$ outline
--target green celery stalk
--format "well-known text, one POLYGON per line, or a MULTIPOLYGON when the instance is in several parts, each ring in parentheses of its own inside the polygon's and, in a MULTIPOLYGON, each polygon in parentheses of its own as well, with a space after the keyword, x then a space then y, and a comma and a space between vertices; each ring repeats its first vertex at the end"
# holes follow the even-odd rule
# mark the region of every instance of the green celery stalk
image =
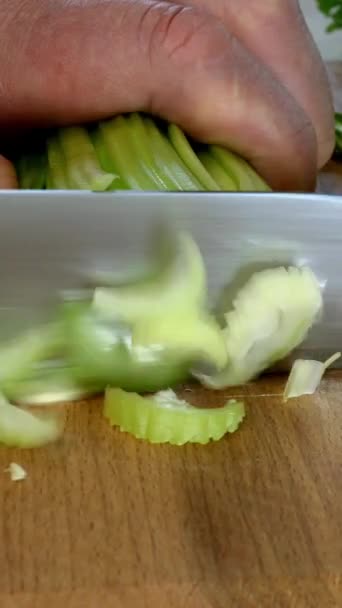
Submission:
POLYGON ((60 144, 56 136, 54 136, 48 139, 47 146, 48 165, 47 186, 48 189, 70 189, 70 184, 67 175, 65 158, 60 144))
POLYGON ((175 184, 174 190, 185 191, 201 191, 203 189, 200 183, 194 176, 181 159, 176 151, 168 139, 158 128, 154 121, 149 118, 145 118, 144 120, 151 145, 155 162, 158 169, 162 174, 164 178, 175 184))
POLYGON ((20 158, 16 166, 19 183, 21 189, 36 190, 44 189, 46 182, 46 173, 47 169, 45 155, 37 153, 33 153, 31 154, 26 154, 20 158))
POLYGON ((194 151, 187 138, 180 128, 174 124, 170 124, 168 128, 168 133, 170 141, 182 160, 188 168, 201 183, 206 190, 211 191, 218 191, 221 189, 213 176, 202 163, 198 155, 194 151))
POLYGON ((221 190, 226 191, 237 191, 237 183, 233 179, 223 168, 208 152, 202 151, 204 152, 199 152, 199 158, 201 162, 208 172, 213 178, 219 186, 221 190))
POLYGON ((211 145, 209 148, 210 153, 225 170, 236 183, 239 191, 255 191, 255 186, 250 173, 248 164, 241 158, 227 150, 217 145, 211 145))
POLYGON ((119 173, 113 162, 113 160, 111 156, 108 152, 107 146, 101 131, 98 127, 92 131, 90 135, 95 151, 98 160, 103 170, 109 173, 114 173, 118 177, 111 185, 108 189, 109 191, 116 190, 127 190, 128 186, 122 179, 118 174, 119 173))
POLYGON ((142 164, 135 147, 131 140, 130 133, 126 120, 123 116, 119 116, 111 120, 100 123, 100 130, 110 156, 120 176, 123 180, 131 189, 153 191, 159 189, 154 179, 146 172, 145 168, 142 164))
POLYGON ((211 152, 218 162, 229 172, 230 172, 237 182, 241 191, 259 191, 266 192, 271 190, 264 180, 259 176, 249 163, 239 156, 226 149, 219 146, 211 146, 210 148, 211 152))
POLYGON ((336 152, 338 153, 342 153, 342 113, 335 113, 335 126, 336 146, 336 152))
POLYGON ((113 183, 117 177, 114 173, 108 173, 102 169, 96 155, 94 147, 90 137, 86 129, 81 127, 67 127, 69 128, 60 129, 58 134, 59 140, 66 162, 66 170, 69 183, 73 188, 80 189, 103 191, 107 190, 113 183))
POLYGON ((127 119, 127 123, 130 133, 131 141, 136 153, 145 169, 159 187, 158 189, 166 191, 170 189, 170 184, 164 177, 160 171, 158 171, 153 155, 145 123, 142 117, 139 113, 132 113, 127 119))

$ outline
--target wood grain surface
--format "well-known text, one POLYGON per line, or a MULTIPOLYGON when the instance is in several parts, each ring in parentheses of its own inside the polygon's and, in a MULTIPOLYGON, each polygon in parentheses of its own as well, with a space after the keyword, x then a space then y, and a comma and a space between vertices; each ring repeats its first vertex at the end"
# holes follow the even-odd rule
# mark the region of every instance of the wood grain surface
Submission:
MULTIPOLYGON (((327 378, 316 396, 282 404, 283 378, 266 378, 243 389, 248 416, 237 433, 207 447, 151 446, 109 427, 103 417, 101 399, 67 406, 67 428, 63 441, 48 448, 30 451, 0 450, 0 470, 14 460, 26 468, 29 477, 24 481, 13 483, 3 472, 0 487, 1 530, 0 607, 9 608, 55 606, 96 606, 188 608, 238 606, 310 606, 323 608, 340 605, 339 575, 342 571, 342 454, 342 377, 335 372, 327 378)), ((182 394, 196 405, 219 405, 229 396, 241 396, 241 391, 220 394, 197 389, 182 394)))
MULTIPOLYGON (((248 414, 240 430, 232 436, 205 447, 150 446, 109 427, 102 415, 102 399, 65 406, 67 417, 66 433, 62 441, 47 448, 32 451, 0 450, 0 608, 298 608, 336 608, 342 606, 342 373, 332 372, 323 382, 319 393, 283 404, 281 398, 285 378, 265 378, 242 389, 248 414), (28 472, 27 480, 13 483, 4 471, 10 462, 19 462, 28 472)), ((320 177, 318 188, 326 192, 342 193, 342 165, 330 163, 320 177)), ((183 394, 196 405, 222 404, 229 395, 196 389, 183 394)), ((334 75, 341 68, 335 64, 334 75)))

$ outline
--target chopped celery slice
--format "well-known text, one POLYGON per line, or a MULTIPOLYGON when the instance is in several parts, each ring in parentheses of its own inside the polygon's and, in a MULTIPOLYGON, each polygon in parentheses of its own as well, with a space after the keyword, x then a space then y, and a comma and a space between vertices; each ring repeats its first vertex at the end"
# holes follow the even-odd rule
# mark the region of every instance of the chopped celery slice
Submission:
POLYGON ((208 152, 203 151, 199 153, 199 158, 207 170, 215 180, 220 187, 221 190, 226 191, 236 191, 238 188, 237 182, 232 178, 216 160, 215 158, 211 156, 208 152))
POLYGON ((237 430, 245 415, 244 403, 233 400, 229 401, 224 407, 212 409, 207 408, 202 409, 191 406, 186 402, 178 399, 172 391, 167 391, 153 397, 143 397, 133 393, 127 393, 120 389, 109 388, 106 392, 104 410, 104 415, 109 421, 111 425, 119 427, 121 431, 127 432, 139 439, 143 439, 153 443, 169 443, 175 445, 182 445, 188 443, 208 444, 211 440, 218 441, 227 433, 232 433, 237 430))
POLYGON ((341 353, 336 353, 325 362, 321 362, 313 360, 307 360, 299 359, 294 362, 285 388, 283 398, 285 402, 289 399, 305 395, 314 394, 318 388, 321 381, 326 370, 341 357, 341 353))
POLYGON ((71 188, 101 191, 107 190, 118 177, 113 173, 109 173, 103 170, 98 161, 94 147, 89 135, 86 129, 81 127, 68 127, 58 131, 59 142, 65 158, 67 179, 71 188))
POLYGON ((205 188, 210 191, 216 191, 221 190, 213 177, 203 164, 200 159, 195 153, 187 138, 181 129, 176 124, 169 124, 168 131, 169 138, 179 156, 194 175, 205 188))
POLYGON ((57 137, 53 136, 48 140, 47 145, 48 166, 47 181, 47 189, 70 189, 70 184, 68 180, 66 168, 66 161, 59 141, 57 137))
POLYGON ((224 148, 212 144, 209 148, 210 153, 222 166, 237 184, 240 191, 269 191, 270 189, 261 178, 244 159, 224 148))
POLYGON ((145 320, 159 316, 162 310, 166 318, 171 313, 200 310, 205 303, 206 295, 206 276, 204 264, 199 249, 191 236, 186 233, 179 233, 171 244, 171 251, 166 263, 158 275, 141 282, 110 288, 99 288, 95 290, 93 302, 94 309, 105 318, 118 319, 125 321, 131 324, 141 320, 145 320))
POLYGON ((223 333, 215 319, 207 314, 198 315, 194 310, 189 313, 174 315, 165 315, 143 320, 135 325, 132 330, 132 340, 133 346, 156 347, 160 345, 165 348, 178 353, 180 357, 187 355, 187 359, 193 361, 195 366, 203 364, 214 370, 222 369, 227 363, 228 358, 226 345, 223 333))
POLYGON ((146 118, 144 119, 155 163, 157 168, 164 180, 168 180, 172 183, 174 183, 174 187, 169 189, 183 191, 201 191, 203 188, 200 183, 184 163, 166 136, 160 130, 152 119, 146 118))
POLYGON ((85 387, 78 383, 75 378, 76 374, 75 370, 66 365, 64 361, 45 361, 33 367, 28 375, 5 385, 4 390, 6 396, 19 405, 50 405, 65 402, 69 402, 83 399, 96 392, 96 390, 90 390, 89 386, 85 387))
POLYGON ((61 435, 63 428, 59 417, 49 412, 41 416, 35 415, 28 411, 17 407, 8 402, 0 393, 0 442, 8 447, 29 448, 39 447, 57 440, 61 435))
POLYGON ((85 306, 70 305, 66 311, 67 317, 69 341, 68 358, 74 371, 75 376, 82 385, 100 387, 104 389, 107 385, 118 386, 127 390, 142 392, 151 392, 179 384, 187 379, 191 363, 190 356, 187 352, 182 356, 177 352, 159 345, 151 347, 132 345, 129 330, 114 322, 106 322, 93 311, 85 306))
POLYGON ((239 292, 233 304, 233 309, 225 315, 226 326, 223 331, 225 336, 228 354, 228 364, 225 370, 214 376, 203 375, 197 376, 206 386, 217 389, 242 384, 258 376, 261 372, 286 356, 302 342, 322 309, 322 296, 320 287, 314 274, 307 268, 300 269, 292 267, 288 269, 282 268, 271 269, 256 273, 239 292))
POLYGON ((64 327, 59 323, 54 323, 32 329, 24 333, 19 337, 6 343, 0 347, 0 387, 4 387, 9 383, 13 382, 30 374, 34 365, 43 360, 54 356, 63 348, 65 340, 64 327))

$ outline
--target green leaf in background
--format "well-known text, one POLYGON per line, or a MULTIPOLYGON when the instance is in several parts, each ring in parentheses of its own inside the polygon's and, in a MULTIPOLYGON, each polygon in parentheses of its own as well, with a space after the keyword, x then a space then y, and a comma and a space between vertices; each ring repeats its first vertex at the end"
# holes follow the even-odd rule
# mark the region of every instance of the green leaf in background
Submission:
POLYGON ((342 113, 336 113, 335 116, 335 123, 336 143, 336 151, 338 154, 342 154, 342 113))
POLYGON ((327 32, 331 32, 342 28, 342 0, 317 0, 317 4, 320 11, 329 18, 330 22, 326 28, 327 32))

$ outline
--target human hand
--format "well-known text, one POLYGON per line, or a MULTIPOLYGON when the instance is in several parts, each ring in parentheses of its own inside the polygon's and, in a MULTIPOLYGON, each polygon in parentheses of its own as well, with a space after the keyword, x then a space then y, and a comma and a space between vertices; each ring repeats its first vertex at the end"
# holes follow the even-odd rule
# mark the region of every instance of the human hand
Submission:
POLYGON ((177 2, 148 0, 0 0, 0 121, 3 127, 58 125, 96 120, 116 113, 143 110, 177 123, 193 136, 206 142, 222 144, 243 155, 276 190, 305 190, 314 188, 316 172, 330 156, 333 148, 333 116, 329 89, 322 62, 307 30, 296 0, 184 0, 177 2))

